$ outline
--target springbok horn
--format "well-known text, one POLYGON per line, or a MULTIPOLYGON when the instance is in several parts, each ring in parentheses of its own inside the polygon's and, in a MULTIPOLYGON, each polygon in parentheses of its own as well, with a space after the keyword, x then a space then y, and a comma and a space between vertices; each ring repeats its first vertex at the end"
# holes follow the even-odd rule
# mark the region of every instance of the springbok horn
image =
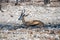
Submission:
POLYGON ((25 14, 25 9, 23 10, 22 11, 20 17, 17 19, 19 20, 23 19, 21 18, 25 15, 24 12, 25 14))

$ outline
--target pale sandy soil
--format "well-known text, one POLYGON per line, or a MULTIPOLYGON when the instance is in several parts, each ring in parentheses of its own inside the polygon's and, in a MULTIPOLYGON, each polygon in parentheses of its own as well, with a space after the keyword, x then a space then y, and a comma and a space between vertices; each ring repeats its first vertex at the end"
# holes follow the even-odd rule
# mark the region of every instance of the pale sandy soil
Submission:
MULTIPOLYGON (((5 23, 8 24, 9 23, 9 25, 15 24, 16 25, 16 24, 21 24, 20 20, 17 19, 18 19, 21 13, 21 10, 23 10, 25 7, 26 11, 25 14, 29 13, 30 15, 26 18, 27 19, 26 21, 31 19, 32 20, 32 19, 38 19, 38 20, 41 20, 43 22, 47 24, 48 23, 56 24, 57 23, 57 24, 60 23, 60 7, 58 7, 56 8, 56 7, 40 7, 40 6, 32 6, 31 4, 30 6, 19 6, 19 5, 18 6, 14 6, 13 4, 11 5, 12 4, 5 6, 3 5, 2 10, 4 10, 4 12, 2 13, 2 12, 0 12, 0 23, 4 23, 5 24, 5 23), (13 17, 10 17, 13 16, 13 17), (37 17, 37 16, 39 16, 37 17), (30 18, 28 19, 28 18, 30 18), (15 24, 15 23, 17 23, 15 24)), ((57 28, 56 29, 51 29, 49 28, 49 29, 40 29, 39 28, 37 29, 38 28, 30 29, 28 28, 28 29, 25 29, 25 28, 23 29, 23 28, 20 28, 16 30, 6 30, 5 28, 4 30, 0 30, 0 40, 60 40, 60 29, 57 29, 57 28)))
POLYGON ((5 12, 1 12, 0 10, 0 23, 11 24, 11 25, 16 24, 14 25, 19 24, 21 24, 22 23, 20 19, 19 21, 18 19, 20 16, 22 10, 25 9, 25 14, 29 14, 26 18, 25 16, 25 21, 33 20, 39 20, 46 24, 50 23, 53 24, 59 24, 60 22, 60 7, 44 7, 33 5, 35 6, 31 5, 24 5, 24 4, 23 2, 23 6, 19 5, 15 6, 14 4, 10 3, 7 4, 6 2, 3 6, 2 4, 2 10, 5 12), (11 17, 12 16, 14 17, 11 17), (27 19, 28 20, 26 20, 26 19, 27 19))
POLYGON ((38 29, 40 28, 36 29, 38 28, 34 29, 27 29, 23 28, 25 29, 21 28, 20 29, 14 30, 0 30, 0 40, 60 40, 60 29, 38 29))

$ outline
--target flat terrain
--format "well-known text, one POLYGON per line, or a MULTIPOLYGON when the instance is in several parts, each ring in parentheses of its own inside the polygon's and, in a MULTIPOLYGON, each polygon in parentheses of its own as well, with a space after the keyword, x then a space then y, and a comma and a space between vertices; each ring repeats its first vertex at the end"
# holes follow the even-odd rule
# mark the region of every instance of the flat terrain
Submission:
POLYGON ((21 28, 20 29, 14 30, 0 30, 0 40, 60 40, 60 29, 56 29, 58 28, 54 29, 55 28, 50 29, 38 29, 40 28, 32 29, 27 29, 23 28, 25 29, 21 28))
MULTIPOLYGON (((8 3, 9 4, 6 3, 2 5, 2 9, 4 12, 2 12, 0 11, 0 24, 3 24, 3 26, 4 28, 2 28, 2 26, 0 25, 0 40, 60 40, 60 28, 57 27, 56 25, 57 28, 49 28, 49 25, 48 28, 42 28, 41 30, 40 28, 35 28, 33 27, 33 28, 28 28, 26 29, 26 28, 18 28, 19 29, 13 30, 14 27, 13 27, 13 25, 16 25, 16 27, 19 27, 18 25, 22 24, 21 20, 18 20, 19 17, 20 17, 21 13, 22 10, 25 9, 25 14, 29 14, 29 16, 27 16, 25 19, 26 21, 29 21, 29 20, 39 20, 42 21, 43 23, 48 24, 48 23, 51 23, 53 25, 53 24, 60 24, 60 7, 46 7, 45 5, 43 8, 42 6, 38 6, 38 5, 25 5, 24 3, 22 3, 23 5, 18 5, 16 6, 13 4, 12 3, 8 3), (8 30, 8 28, 12 29, 12 30, 8 30), (7 26, 5 24, 7 24, 7 26), (11 27, 10 25, 12 25, 11 27), (4 25, 5 25, 5 26, 4 25)), ((54 4, 53 5, 55 6, 54 4)), ((51 26, 54 27, 54 26, 51 26)), ((60 25, 59 26, 60 27, 60 25)))
POLYGON ((50 23, 53 24, 59 24, 60 22, 60 7, 48 7, 44 6, 32 5, 26 5, 23 3, 22 2, 23 5, 19 5, 15 6, 14 4, 10 3, 6 3, 4 4, 3 2, 2 6, 2 10, 5 12, 0 12, 0 23, 6 24, 17 25, 17 24, 20 25, 22 23, 20 19, 19 21, 18 18, 19 18, 22 11, 23 10, 25 9, 25 14, 29 14, 26 18, 25 16, 25 21, 34 20, 39 20, 46 24, 50 23))

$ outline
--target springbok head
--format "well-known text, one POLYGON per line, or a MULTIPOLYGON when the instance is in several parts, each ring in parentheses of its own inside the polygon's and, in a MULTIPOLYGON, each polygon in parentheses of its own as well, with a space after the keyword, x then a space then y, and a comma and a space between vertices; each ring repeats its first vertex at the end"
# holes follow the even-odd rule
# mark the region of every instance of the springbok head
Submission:
POLYGON ((30 14, 25 15, 24 12, 25 14, 25 10, 26 9, 22 10, 20 17, 19 16, 18 20, 22 20, 24 16, 25 17, 29 15, 30 14))

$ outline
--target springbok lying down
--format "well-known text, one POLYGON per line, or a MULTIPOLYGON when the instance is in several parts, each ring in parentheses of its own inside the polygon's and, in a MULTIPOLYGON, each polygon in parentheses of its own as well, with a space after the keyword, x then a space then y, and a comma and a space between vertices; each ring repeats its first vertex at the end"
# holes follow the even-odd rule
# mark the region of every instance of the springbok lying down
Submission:
POLYGON ((21 15, 18 20, 22 20, 22 23, 28 27, 31 26, 36 26, 43 27, 44 25, 44 23, 39 20, 37 20, 25 21, 25 17, 29 15, 25 15, 24 12, 25 14, 25 10, 23 10, 21 14, 21 15))

